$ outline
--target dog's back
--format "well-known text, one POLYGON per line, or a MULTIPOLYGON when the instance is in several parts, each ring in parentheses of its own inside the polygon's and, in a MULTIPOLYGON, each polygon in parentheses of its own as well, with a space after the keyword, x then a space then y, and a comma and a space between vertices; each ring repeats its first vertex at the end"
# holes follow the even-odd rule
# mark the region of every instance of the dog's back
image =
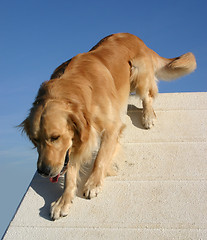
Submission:
MULTIPOLYGON (((134 35, 127 33, 120 33, 107 36, 97 43, 88 53, 88 54, 96 57, 105 65, 112 75, 121 100, 126 101, 130 87, 132 91, 136 91, 142 99, 146 94, 150 93, 151 96, 155 97, 157 93, 157 86, 155 80, 157 79, 169 81, 190 73, 196 69, 196 63, 194 55, 190 52, 179 57, 168 59, 160 56, 145 45, 143 41, 134 35)), ((51 79, 61 77, 64 73, 71 61, 70 59, 58 67, 52 74, 51 79)))

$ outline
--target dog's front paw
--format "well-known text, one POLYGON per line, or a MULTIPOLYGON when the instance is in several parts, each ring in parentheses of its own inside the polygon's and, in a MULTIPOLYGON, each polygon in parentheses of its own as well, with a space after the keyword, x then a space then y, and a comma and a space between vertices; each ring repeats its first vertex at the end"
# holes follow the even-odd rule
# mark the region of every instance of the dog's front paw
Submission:
POLYGON ((86 183, 83 190, 83 195, 84 195, 86 199, 90 199, 96 197, 97 197, 98 193, 100 193, 102 189, 102 183, 103 181, 98 180, 93 176, 91 176, 86 183))
POLYGON ((68 199, 65 199, 64 195, 60 197, 57 201, 52 203, 51 206, 50 212, 52 220, 56 220, 62 217, 63 217, 67 216, 69 212, 70 206, 72 203, 72 201, 68 201, 68 199))

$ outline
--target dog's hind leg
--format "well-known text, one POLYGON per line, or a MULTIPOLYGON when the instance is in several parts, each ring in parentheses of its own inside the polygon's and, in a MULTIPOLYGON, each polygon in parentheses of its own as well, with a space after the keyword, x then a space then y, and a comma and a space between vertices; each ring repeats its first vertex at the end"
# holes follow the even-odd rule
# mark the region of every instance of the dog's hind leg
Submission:
POLYGON ((142 117, 142 122, 143 126, 147 129, 149 129, 153 126, 155 122, 156 116, 155 112, 154 112, 152 104, 153 104, 153 97, 149 94, 151 93, 146 93, 146 95, 142 97, 143 110, 142 117))
POLYGON ((143 126, 147 129, 151 128, 154 124, 156 117, 155 113, 153 109, 153 100, 157 94, 158 90, 154 73, 154 70, 151 61, 147 58, 143 58, 139 59, 135 59, 137 60, 131 63, 132 68, 131 69, 131 75, 130 79, 131 85, 131 89, 136 91, 136 94, 141 98, 143 106, 142 122, 143 126))

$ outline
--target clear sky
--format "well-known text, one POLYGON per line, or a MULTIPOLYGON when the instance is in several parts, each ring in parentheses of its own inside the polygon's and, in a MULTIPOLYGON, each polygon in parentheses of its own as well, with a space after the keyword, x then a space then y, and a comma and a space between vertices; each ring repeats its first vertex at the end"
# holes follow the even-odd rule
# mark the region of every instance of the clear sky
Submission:
POLYGON ((7 0, 0 2, 0 119, 0 188, 1 192, 0 205, 0 238, 12 217, 36 170, 37 154, 26 138, 21 136, 14 126, 20 123, 26 116, 41 83, 49 79, 52 72, 59 64, 79 53, 87 51, 102 38, 112 33, 127 32, 137 35, 151 48, 164 57, 176 57, 186 52, 192 51, 197 59, 198 68, 194 73, 174 82, 159 82, 159 92, 180 92, 207 91, 207 68, 206 64, 207 48, 207 0, 147 0, 143 1, 135 0, 116 0, 92 1, 80 0, 76 1, 64 0, 7 0))

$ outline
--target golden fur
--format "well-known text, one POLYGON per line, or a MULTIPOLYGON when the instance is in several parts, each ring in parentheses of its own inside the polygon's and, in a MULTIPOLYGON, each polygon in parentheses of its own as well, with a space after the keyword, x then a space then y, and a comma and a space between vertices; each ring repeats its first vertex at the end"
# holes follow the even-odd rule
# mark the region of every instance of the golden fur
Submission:
POLYGON ((151 128, 154 124, 155 114, 152 106, 152 102, 158 91, 156 81, 157 78, 165 80, 170 80, 191 73, 196 67, 195 57, 192 53, 188 53, 176 58, 168 59, 161 57, 156 53, 145 45, 142 40, 135 36, 127 33, 119 33, 107 37, 102 40, 94 47, 89 52, 78 55, 64 63, 55 70, 49 81, 43 83, 39 90, 38 94, 29 115, 21 125, 30 139, 37 148, 39 155, 37 166, 39 173, 54 179, 60 174, 65 174, 65 189, 63 195, 55 202, 51 206, 51 218, 55 220, 68 214, 71 203, 75 195, 78 175, 80 167, 82 163, 90 160, 92 152, 96 146, 100 136, 101 140, 100 148, 96 158, 92 172, 84 187, 84 194, 86 198, 96 197, 102 186, 104 178, 109 170, 111 162, 118 146, 118 140, 123 127, 120 117, 120 113, 126 104, 130 91, 135 91, 139 95, 143 102, 143 124, 145 128, 151 128), (64 164, 69 155, 69 164, 64 164))

